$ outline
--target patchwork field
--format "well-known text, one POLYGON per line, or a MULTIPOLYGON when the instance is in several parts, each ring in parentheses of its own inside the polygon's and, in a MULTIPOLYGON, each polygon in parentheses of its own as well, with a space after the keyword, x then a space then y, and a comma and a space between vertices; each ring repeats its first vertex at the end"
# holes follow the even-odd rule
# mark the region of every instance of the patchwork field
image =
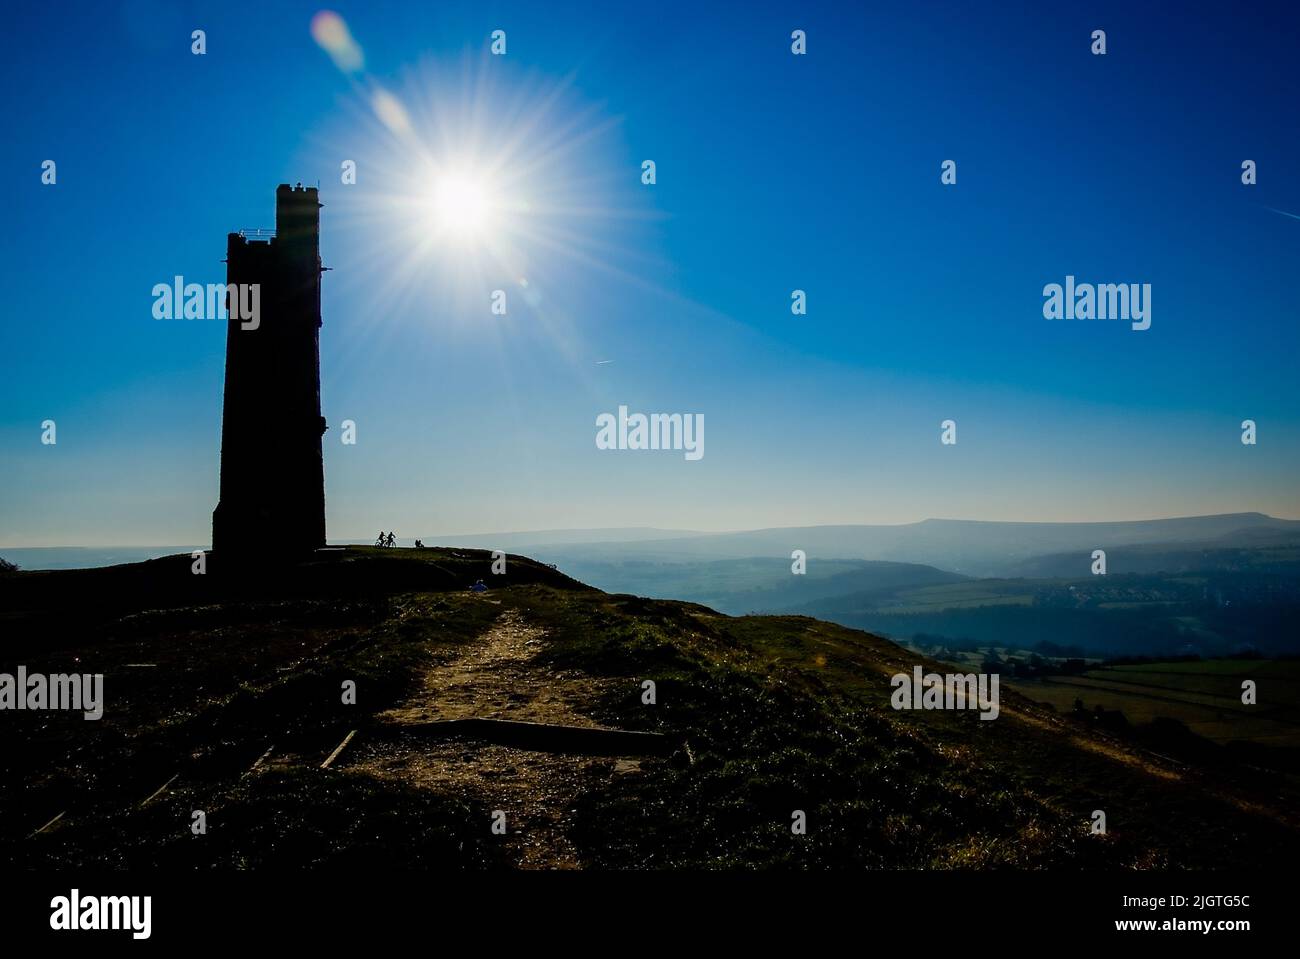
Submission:
POLYGON ((1029 698, 1051 704, 1059 711, 1070 711, 1078 698, 1088 710, 1099 705, 1105 709, 1122 711, 1131 723, 1148 723, 1161 717, 1181 721, 1193 732, 1221 745, 1236 741, 1283 747, 1300 747, 1300 661, 1222 660, 1114 666, 1092 669, 1081 675, 1017 680, 1007 683, 1029 698), (1256 705, 1242 704, 1242 682, 1252 679, 1257 685, 1256 705))

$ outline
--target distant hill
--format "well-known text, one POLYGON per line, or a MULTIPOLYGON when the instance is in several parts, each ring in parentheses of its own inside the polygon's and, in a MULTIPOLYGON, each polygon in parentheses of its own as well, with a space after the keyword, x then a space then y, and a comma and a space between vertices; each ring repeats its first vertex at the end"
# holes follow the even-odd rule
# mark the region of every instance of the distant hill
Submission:
POLYGON ((703 562, 665 563, 631 560, 624 562, 585 561, 575 557, 565 562, 562 568, 573 576, 609 592, 624 592, 656 598, 673 598, 699 603, 730 614, 782 611, 807 603, 850 594, 884 597, 900 589, 965 581, 967 577, 923 565, 859 560, 817 560, 802 575, 793 575, 789 558, 754 558, 703 562))
MULTIPOLYGON (((257 569, 212 558, 207 574, 193 575, 189 555, 96 570, 0 574, 0 612, 6 635, 0 671, 92 671, 104 674, 105 712, 97 723, 66 712, 7 712, 0 727, 0 862, 16 867, 235 869, 824 868, 1281 869, 1300 853, 1296 785, 1211 744, 1203 755, 1178 737, 1128 736, 1115 724, 1056 712, 1003 688, 999 718, 984 722, 968 711, 891 709, 892 674, 943 667, 880 637, 803 617, 727 616, 696 604, 606 594, 522 556, 509 556, 506 575, 492 576, 490 554, 478 550, 326 550, 309 563, 257 569), (193 809, 206 810, 210 832, 197 842, 188 829, 193 809), (1086 828, 1094 809, 1106 809, 1113 829, 1097 837, 1086 828), (507 836, 494 836, 488 825, 499 808, 510 818, 507 836), (806 815, 807 835, 790 831, 795 810, 806 815)), ((886 568, 839 571, 832 576, 916 577, 932 572, 886 568)))
POLYGON ((935 520, 903 527, 821 527, 651 540, 536 547, 534 552, 579 578, 610 591, 699 602, 728 613, 791 613, 811 616, 904 639, 925 632, 965 646, 980 643, 1035 648, 1042 644, 1073 647, 1095 655, 1226 655, 1253 649, 1283 656, 1300 652, 1300 635, 1293 626, 1300 615, 1300 524, 1253 513, 1125 523, 1081 524, 978 523, 935 520), (932 564, 853 558, 856 553, 926 556, 932 564), (1109 576, 1099 579, 1091 575, 1092 551, 1106 549, 1109 576), (791 550, 803 548, 808 558, 805 576, 791 575, 791 550), (744 558, 700 558, 747 550, 757 554, 744 558), (962 566, 983 571, 979 579, 950 571, 962 566), (1062 543, 1073 543, 1069 551, 1039 552, 1062 543))
MULTIPOLYGON (((972 576, 1015 576, 1018 565, 1038 556, 1067 553, 1089 554, 1096 548, 1112 549, 1132 545, 1199 543, 1214 540, 1220 548, 1258 545, 1261 537, 1282 537, 1300 542, 1300 521, 1277 519, 1257 512, 1170 519, 1090 523, 1020 523, 935 519, 893 526, 854 525, 779 528, 737 532, 595 540, 547 538, 541 535, 526 545, 531 555, 555 563, 647 561, 663 564, 763 557, 788 558, 793 549, 804 549, 810 560, 853 559, 921 564, 972 576)), ((427 537, 424 541, 489 548, 486 537, 427 537)))
MULTIPOLYGON (((937 519, 898 525, 844 525, 778 528, 722 533, 708 533, 640 527, 442 535, 417 532, 399 538, 400 545, 411 545, 415 536, 430 544, 478 549, 526 550, 536 559, 570 568, 589 563, 695 563, 734 559, 788 559, 794 549, 803 549, 811 561, 810 570, 825 560, 862 560, 926 565, 967 576, 1021 576, 1036 557, 1081 553, 1130 546, 1209 544, 1219 549, 1300 543, 1300 520, 1284 520, 1254 512, 1168 519, 1089 523, 1024 523, 937 519)), ((0 554, 26 569, 89 567, 137 561, 192 548, 173 546, 18 548, 0 546, 0 554)), ((365 546, 371 539, 345 541, 365 546)))
MULTIPOLYGON (((1300 533, 1279 529, 1242 530, 1214 540, 1181 544, 1139 544, 1118 546, 1106 550, 1108 573, 1174 573, 1194 571, 1251 571, 1262 573, 1300 574, 1300 533)), ((1027 578, 1074 578, 1088 571, 1091 563, 1090 553, 1076 552, 1036 556, 1013 565, 1007 574, 1027 578)))

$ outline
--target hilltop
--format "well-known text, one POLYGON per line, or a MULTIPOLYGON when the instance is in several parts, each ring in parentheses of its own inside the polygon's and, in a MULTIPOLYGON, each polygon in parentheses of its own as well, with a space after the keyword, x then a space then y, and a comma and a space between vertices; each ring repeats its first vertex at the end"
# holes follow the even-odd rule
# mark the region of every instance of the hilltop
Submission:
POLYGON ((106 704, 102 721, 45 712, 0 712, 0 860, 9 865, 202 868, 383 866, 389 868, 1053 868, 1057 869, 1281 867, 1300 853, 1294 782, 1284 774, 1160 753, 1002 689, 1001 715, 990 723, 969 712, 898 712, 889 707, 889 676, 913 668, 949 670, 878 636, 800 616, 727 616, 699 604, 602 593, 526 557, 509 556, 505 576, 490 575, 491 554, 480 550, 348 547, 290 566, 225 568, 214 555, 205 576, 192 575, 187 555, 100 569, 0 574, 0 611, 7 639, 0 671, 103 672, 106 704), (661 739, 582 737, 583 727, 661 734, 661 739), (1108 835, 1089 836, 1088 819, 1096 808, 1107 813, 1108 835), (485 719, 545 724, 542 728, 454 724, 485 719), (792 811, 806 812, 808 835, 791 835, 792 811), (507 835, 490 831, 496 809, 506 812, 507 835), (195 809, 206 815, 207 834, 190 833, 195 809), (356 683, 356 704, 341 701, 345 680, 356 683), (646 680, 655 683, 655 704, 644 703, 646 680), (327 769, 321 765, 355 731, 327 769))

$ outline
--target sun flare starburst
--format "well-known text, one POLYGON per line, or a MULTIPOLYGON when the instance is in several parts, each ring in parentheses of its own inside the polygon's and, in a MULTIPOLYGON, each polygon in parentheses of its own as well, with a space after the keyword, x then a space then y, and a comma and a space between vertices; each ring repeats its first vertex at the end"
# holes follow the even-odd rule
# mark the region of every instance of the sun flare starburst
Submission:
MULTIPOLYGON (((354 88, 348 111, 318 145, 324 163, 348 156, 355 178, 324 201, 354 247, 348 276, 336 275, 333 283, 364 285, 369 321, 389 332, 409 321, 426 325, 433 316, 442 329, 508 336, 513 324, 483 324, 482 316, 528 316, 530 334, 541 336, 575 358, 583 351, 574 323, 584 301, 575 292, 593 288, 596 276, 642 289, 656 285, 649 277, 663 272, 631 243, 646 222, 663 217, 652 210, 651 196, 637 193, 636 167, 628 161, 617 118, 579 94, 573 75, 552 77, 503 69, 497 59, 467 54, 458 61, 426 58, 383 80, 367 71, 359 49, 340 66, 354 88)), ((332 56, 342 47, 346 24, 325 22, 316 30, 318 43, 332 56)))

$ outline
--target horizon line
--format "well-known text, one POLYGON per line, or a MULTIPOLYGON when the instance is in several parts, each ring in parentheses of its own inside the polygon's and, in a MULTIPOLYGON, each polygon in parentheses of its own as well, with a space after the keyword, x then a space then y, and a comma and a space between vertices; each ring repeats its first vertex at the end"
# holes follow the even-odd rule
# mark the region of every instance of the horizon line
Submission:
MULTIPOLYGON (((797 526, 769 526, 710 530, 665 528, 650 526, 561 527, 532 530, 517 530, 471 533, 426 534, 400 537, 408 540, 440 537, 475 537, 535 535, 582 532, 598 533, 625 530, 639 530, 698 536, 709 536, 797 529, 858 528, 872 527, 895 528, 920 525, 927 522, 953 522, 1007 525, 1106 525, 1220 518, 1240 516, 1257 516, 1284 522, 1300 522, 1300 517, 1275 516, 1256 509, 1236 512, 1183 515, 1112 520, 988 520, 957 517, 929 517, 919 520, 897 523, 826 523, 797 526)), ((172 548, 181 549, 204 548, 191 543, 110 543, 106 544, 20 545, 0 545, 0 551, 23 549, 141 549, 172 548)), ((367 536, 333 538, 325 545, 369 545, 367 536)))

